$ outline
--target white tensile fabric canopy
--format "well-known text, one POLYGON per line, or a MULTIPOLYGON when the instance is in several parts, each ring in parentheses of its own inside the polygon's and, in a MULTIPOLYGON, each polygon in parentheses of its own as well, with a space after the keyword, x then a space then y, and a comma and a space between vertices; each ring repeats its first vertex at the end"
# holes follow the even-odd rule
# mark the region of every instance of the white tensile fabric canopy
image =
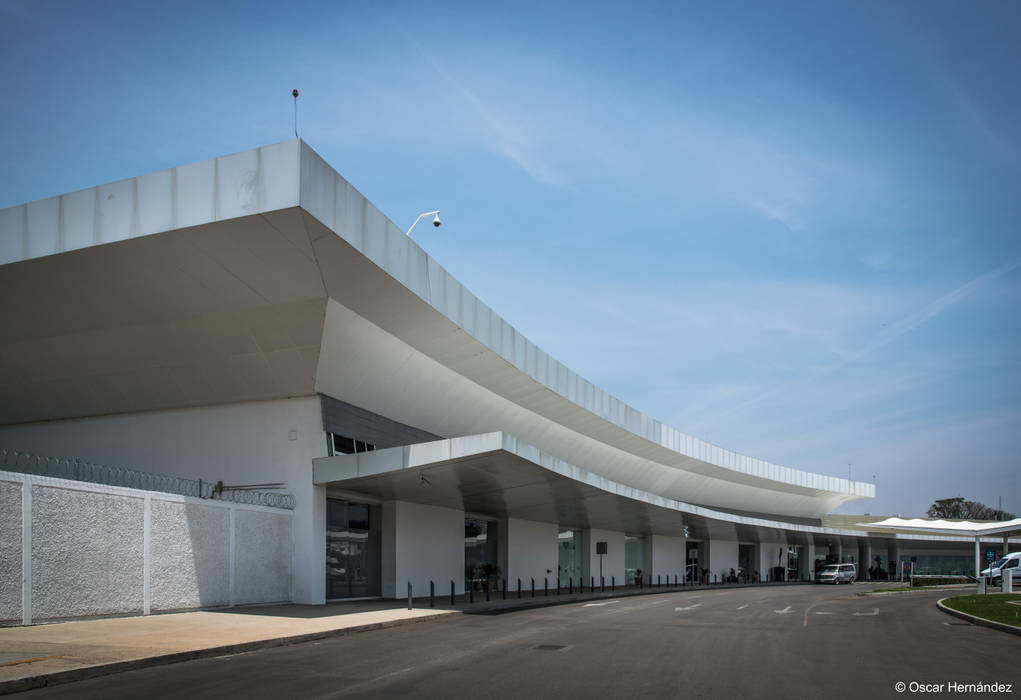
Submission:
POLYGON ((983 536, 992 535, 1000 535, 1007 536, 1021 533, 1021 518, 1005 521, 978 521, 931 519, 918 518, 908 519, 892 517, 882 521, 859 524, 866 527, 873 528, 878 527, 905 530, 930 532, 947 535, 983 536))

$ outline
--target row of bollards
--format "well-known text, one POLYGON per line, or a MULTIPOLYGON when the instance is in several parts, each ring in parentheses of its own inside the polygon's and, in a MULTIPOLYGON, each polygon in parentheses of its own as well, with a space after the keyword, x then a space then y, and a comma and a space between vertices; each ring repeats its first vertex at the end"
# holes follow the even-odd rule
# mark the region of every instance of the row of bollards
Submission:
MULTIPOLYGON (((429 608, 435 608, 436 602, 434 581, 430 580, 429 585, 429 608)), ((646 586, 652 588, 652 578, 650 574, 646 584, 646 577, 636 577, 636 583, 640 589, 646 586)), ((456 605, 456 589, 455 580, 450 580, 450 606, 456 605)), ((508 589, 506 578, 496 580, 503 585, 498 587, 502 594, 502 599, 506 601, 508 589)), ((408 581, 407 589, 408 595, 408 610, 413 609, 413 590, 412 583, 408 581)), ((530 580, 530 597, 535 598, 537 585, 533 576, 530 580)), ((543 597, 548 597, 550 592, 548 578, 543 578, 543 597)), ((474 586, 469 586, 467 593, 469 603, 475 603, 474 586)), ((568 594, 574 594, 574 577, 568 577, 568 594)), ((517 598, 522 599, 522 580, 517 578, 517 598)), ((486 583, 485 590, 485 598, 487 602, 491 601, 491 587, 486 583)), ((578 588, 581 593, 585 593, 584 578, 578 577, 578 588)), ((600 575, 599 592, 605 592, 605 576, 600 575)), ((562 589, 561 582, 558 576, 556 584, 556 595, 561 595, 562 589)), ((615 575, 611 575, 610 588, 611 592, 615 591, 616 587, 615 575)), ((590 579, 589 592, 595 592, 595 579, 593 575, 590 579)), ((660 587, 664 584, 662 575, 656 575, 656 587, 660 587)), ((673 585, 678 586, 678 576, 674 575, 673 585)), ((670 577, 666 576, 666 585, 670 586, 670 577)), ((679 585, 683 586, 686 582, 682 580, 679 585)))

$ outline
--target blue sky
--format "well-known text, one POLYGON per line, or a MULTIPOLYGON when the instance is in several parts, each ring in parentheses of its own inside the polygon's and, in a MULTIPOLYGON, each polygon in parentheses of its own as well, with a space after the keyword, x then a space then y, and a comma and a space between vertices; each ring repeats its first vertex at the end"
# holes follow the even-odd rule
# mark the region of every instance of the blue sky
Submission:
POLYGON ((298 127, 304 139, 397 223, 408 226, 421 210, 442 209, 444 226, 416 228, 415 239, 461 281, 549 353, 623 400, 674 427, 728 448, 799 468, 877 483, 878 498, 843 508, 845 512, 921 514, 933 499, 961 495, 1021 512, 1021 236, 1021 42, 1016 41, 1021 5, 1011 1, 867 3, 562 3, 220 3, 64 2, 0 0, 0 207, 286 139, 293 135, 291 88, 301 89, 298 127))

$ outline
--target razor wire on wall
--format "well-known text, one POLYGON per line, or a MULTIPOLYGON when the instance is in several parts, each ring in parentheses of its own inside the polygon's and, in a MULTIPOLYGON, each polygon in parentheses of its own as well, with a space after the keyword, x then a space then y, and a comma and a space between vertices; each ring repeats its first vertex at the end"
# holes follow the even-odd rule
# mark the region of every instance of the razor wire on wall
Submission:
POLYGON ((213 499, 251 505, 259 505, 292 510, 295 506, 294 495, 262 491, 252 487, 224 487, 222 483, 162 475, 94 463, 77 459, 48 457, 6 448, 0 448, 0 470, 143 490, 154 491, 206 499, 213 499))

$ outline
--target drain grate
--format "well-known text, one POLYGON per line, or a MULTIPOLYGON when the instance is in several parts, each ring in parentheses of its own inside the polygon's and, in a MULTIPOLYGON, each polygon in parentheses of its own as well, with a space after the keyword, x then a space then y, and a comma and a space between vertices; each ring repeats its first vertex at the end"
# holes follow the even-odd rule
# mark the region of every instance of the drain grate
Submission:
POLYGON ((554 651, 564 649, 567 645, 547 644, 541 644, 532 648, 536 650, 554 651))

